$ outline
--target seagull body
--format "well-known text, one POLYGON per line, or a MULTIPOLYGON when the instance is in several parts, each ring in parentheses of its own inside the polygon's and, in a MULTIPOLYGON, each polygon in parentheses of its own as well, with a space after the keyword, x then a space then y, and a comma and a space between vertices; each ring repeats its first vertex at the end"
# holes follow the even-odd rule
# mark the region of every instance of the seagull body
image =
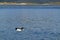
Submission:
POLYGON ((23 31, 24 28, 22 27, 20 28, 15 28, 16 31, 23 31))

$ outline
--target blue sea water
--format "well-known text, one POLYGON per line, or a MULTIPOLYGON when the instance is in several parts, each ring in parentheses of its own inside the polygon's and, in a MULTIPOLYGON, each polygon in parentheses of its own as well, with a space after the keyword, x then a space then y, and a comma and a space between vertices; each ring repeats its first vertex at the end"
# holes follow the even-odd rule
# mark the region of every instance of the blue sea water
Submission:
POLYGON ((60 40, 60 6, 0 6, 0 40, 60 40), (24 30, 20 32, 18 32, 14 29, 17 27, 24 27, 24 30))

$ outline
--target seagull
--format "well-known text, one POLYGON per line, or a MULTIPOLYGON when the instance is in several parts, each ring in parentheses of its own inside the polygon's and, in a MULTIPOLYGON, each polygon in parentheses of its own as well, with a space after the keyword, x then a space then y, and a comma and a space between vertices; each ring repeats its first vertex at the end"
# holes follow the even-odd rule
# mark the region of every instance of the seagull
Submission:
POLYGON ((17 31, 21 31, 20 32, 24 30, 24 28, 23 27, 19 27, 14 29, 17 31))

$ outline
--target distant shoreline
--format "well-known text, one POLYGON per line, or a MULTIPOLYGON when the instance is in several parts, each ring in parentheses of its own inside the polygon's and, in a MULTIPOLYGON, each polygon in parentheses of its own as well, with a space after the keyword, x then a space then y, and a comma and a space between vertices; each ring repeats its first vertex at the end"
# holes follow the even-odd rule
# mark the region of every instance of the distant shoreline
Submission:
POLYGON ((17 2, 19 3, 13 2, 0 2, 0 5, 60 5, 60 2, 56 2, 44 3, 21 3, 17 2))

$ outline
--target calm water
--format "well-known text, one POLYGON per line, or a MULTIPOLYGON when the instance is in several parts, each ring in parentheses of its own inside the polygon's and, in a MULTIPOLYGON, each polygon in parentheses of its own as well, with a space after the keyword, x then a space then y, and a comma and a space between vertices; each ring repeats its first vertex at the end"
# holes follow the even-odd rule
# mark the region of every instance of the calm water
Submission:
POLYGON ((60 40, 60 6, 43 6, 45 7, 41 6, 0 6, 0 40, 60 40), (18 32, 14 29, 17 27, 24 27, 24 31, 18 32))

